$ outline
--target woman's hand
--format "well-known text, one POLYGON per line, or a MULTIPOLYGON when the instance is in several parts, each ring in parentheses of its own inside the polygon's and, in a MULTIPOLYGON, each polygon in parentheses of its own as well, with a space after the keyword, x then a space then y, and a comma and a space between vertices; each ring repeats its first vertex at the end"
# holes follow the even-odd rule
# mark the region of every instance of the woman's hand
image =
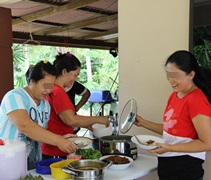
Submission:
POLYGON ((106 116, 101 117, 102 119, 102 124, 103 124, 107 127, 111 126, 110 125, 110 122, 108 117, 106 116))
MULTIPOLYGON (((62 136, 61 137, 58 143, 57 142, 57 147, 62 151, 68 154, 74 153, 78 147, 78 146, 74 144, 74 143, 69 140, 66 139, 66 135, 62 136)), ((76 136, 71 136, 74 137, 76 136)))
POLYGON ((136 118, 134 122, 135 125, 140 127, 141 125, 141 121, 145 120, 140 116, 139 116, 137 113, 136 118))
POLYGON ((68 134, 70 133, 63 135, 63 136, 65 139, 73 137, 77 137, 77 135, 75 134, 68 134))
POLYGON ((159 147, 151 150, 149 150, 147 151, 151 153, 162 154, 167 152, 171 152, 172 146, 171 144, 158 143, 154 143, 156 144, 154 145, 159 147))
POLYGON ((88 130, 93 131, 93 130, 92 126, 88 126, 87 128, 88 130))

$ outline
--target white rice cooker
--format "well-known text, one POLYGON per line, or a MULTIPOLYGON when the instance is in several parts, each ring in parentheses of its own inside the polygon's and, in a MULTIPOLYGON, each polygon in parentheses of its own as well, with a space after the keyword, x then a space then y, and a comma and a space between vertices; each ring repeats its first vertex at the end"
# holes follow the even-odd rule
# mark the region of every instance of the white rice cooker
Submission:
POLYGON ((21 177, 25 177, 27 172, 27 162, 26 145, 24 142, 16 140, 4 140, 4 144, 2 145, 0 145, 0 180, 15 180, 20 178, 21 177))

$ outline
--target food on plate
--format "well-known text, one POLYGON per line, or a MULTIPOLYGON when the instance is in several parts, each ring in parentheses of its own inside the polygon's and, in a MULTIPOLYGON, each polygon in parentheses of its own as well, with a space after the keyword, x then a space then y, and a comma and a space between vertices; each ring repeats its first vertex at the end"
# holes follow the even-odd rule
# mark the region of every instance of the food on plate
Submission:
POLYGON ((72 141, 72 142, 80 148, 81 148, 85 147, 93 142, 93 140, 89 138, 83 137, 70 137, 72 138, 68 138, 68 140, 72 141))
POLYGON ((73 141, 76 145, 81 145, 79 146, 84 145, 88 145, 90 143, 85 139, 75 139, 77 140, 73 141))
POLYGON ((109 160, 113 162, 113 164, 125 164, 130 163, 129 159, 125 157, 117 156, 119 155, 113 155, 115 156, 110 156, 104 159, 105 160, 109 160))
POLYGON ((146 142, 148 144, 146 145, 153 146, 155 142, 154 140, 149 140, 146 142))
POLYGON ((82 159, 97 159, 101 157, 102 155, 100 151, 92 149, 93 148, 80 149, 80 148, 76 150, 75 154, 77 155, 81 155, 82 157, 82 159))
POLYGON ((107 168, 109 169, 118 170, 122 170, 127 168, 133 163, 133 159, 130 157, 122 155, 105 155, 107 156, 103 156, 99 159, 103 161, 105 160, 106 161, 112 161, 113 164, 107 168))
POLYGON ((158 144, 157 146, 156 143, 165 143, 165 141, 160 137, 155 136, 151 135, 137 135, 137 138, 134 136, 131 138, 131 141, 138 145, 140 148, 145 149, 149 149, 147 150, 152 149, 150 150, 158 148, 158 144), (136 139, 138 138, 138 140, 136 139))

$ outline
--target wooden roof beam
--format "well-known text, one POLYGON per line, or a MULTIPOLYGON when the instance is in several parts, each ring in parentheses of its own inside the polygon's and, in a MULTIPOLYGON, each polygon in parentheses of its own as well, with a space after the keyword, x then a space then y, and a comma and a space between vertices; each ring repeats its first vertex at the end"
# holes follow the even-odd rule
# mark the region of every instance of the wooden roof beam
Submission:
POLYGON ((87 6, 87 5, 95 2, 100 0, 80 0, 75 2, 74 2, 61 6, 49 8, 41 11, 32 13, 27 15, 21 16, 20 18, 16 19, 15 18, 12 22, 13 27, 14 25, 18 25, 26 22, 30 22, 41 18, 48 17, 52 15, 58 14, 63 12, 66 11, 83 7, 83 6, 87 6))
POLYGON ((118 32, 118 28, 114 28, 109 30, 108 30, 104 32, 99 32, 91 34, 84 36, 79 37, 78 39, 90 39, 94 38, 108 35, 113 34, 119 33, 118 32))
POLYGON ((76 29, 87 27, 95 24, 99 24, 99 23, 112 21, 118 19, 118 14, 113 15, 100 17, 93 19, 84 21, 77 23, 72 24, 64 27, 60 27, 52 28, 44 30, 38 31, 32 34, 39 35, 47 35, 51 34, 58 33, 71 30, 76 29))

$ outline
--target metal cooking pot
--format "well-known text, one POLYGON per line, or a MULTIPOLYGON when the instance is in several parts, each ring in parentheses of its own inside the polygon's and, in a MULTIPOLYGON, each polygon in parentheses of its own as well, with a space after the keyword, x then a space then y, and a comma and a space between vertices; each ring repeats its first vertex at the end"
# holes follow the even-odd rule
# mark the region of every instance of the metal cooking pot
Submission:
POLYGON ((104 136, 99 139, 99 149, 103 156, 104 155, 113 155, 111 154, 123 155, 131 157, 133 160, 137 159, 137 145, 131 141, 132 136, 126 135, 113 135, 109 136, 104 136))
POLYGON ((112 165, 112 161, 91 160, 90 160, 80 160, 72 162, 66 167, 62 168, 62 171, 72 175, 73 176, 73 180, 80 180, 84 179, 89 180, 103 180, 104 178, 104 172, 106 168, 112 165))
MULTIPOLYGON (((110 136, 104 136, 99 139, 99 149, 103 156, 104 155, 114 155, 112 154, 120 155, 124 155, 130 157, 134 160, 137 159, 137 145, 131 141, 132 136, 126 135, 112 135, 110 136)), ((123 109, 119 120, 119 129, 122 134, 124 134, 128 132, 134 123, 136 117, 137 111, 137 104, 135 100, 134 99, 130 99, 126 104, 123 109)))

